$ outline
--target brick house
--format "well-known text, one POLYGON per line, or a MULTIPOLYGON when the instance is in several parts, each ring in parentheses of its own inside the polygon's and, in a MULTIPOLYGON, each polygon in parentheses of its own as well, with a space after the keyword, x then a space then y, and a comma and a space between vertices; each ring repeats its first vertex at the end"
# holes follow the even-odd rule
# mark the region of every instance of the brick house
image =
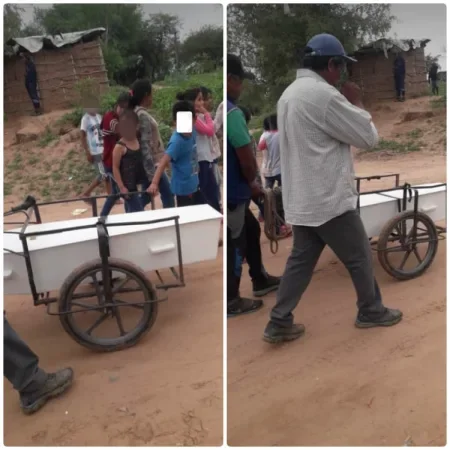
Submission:
POLYGON ((359 61, 349 67, 350 79, 359 85, 363 89, 364 99, 367 103, 395 99, 396 95, 394 86, 393 69, 394 61, 398 52, 402 53, 405 59, 406 66, 405 89, 407 98, 421 95, 428 90, 427 75, 425 61, 425 47, 430 40, 426 39, 422 40, 399 40, 382 39, 361 47, 351 54, 359 61))
POLYGON ((104 27, 90 30, 73 33, 65 33, 54 36, 36 36, 10 39, 7 44, 14 48, 10 55, 4 55, 4 113, 11 116, 28 114, 34 110, 25 87, 25 62, 18 54, 23 51, 29 51, 36 65, 38 81, 38 90, 44 112, 69 108, 78 100, 79 93, 76 83, 89 78, 96 92, 100 93, 109 86, 108 78, 99 37, 105 32, 104 27))

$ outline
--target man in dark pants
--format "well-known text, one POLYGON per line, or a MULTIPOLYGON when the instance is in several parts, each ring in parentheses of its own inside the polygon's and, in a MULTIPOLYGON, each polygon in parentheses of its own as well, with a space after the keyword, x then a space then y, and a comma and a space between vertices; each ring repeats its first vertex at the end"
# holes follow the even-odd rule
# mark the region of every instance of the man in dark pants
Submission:
POLYGON ((432 94, 435 95, 439 95, 438 80, 438 73, 439 67, 437 63, 433 62, 430 68, 428 76, 429 76, 429 83, 431 83, 432 90, 432 94))
POLYGON ((62 369, 55 373, 47 373, 39 367, 39 359, 21 338, 17 334, 10 325, 5 316, 4 319, 4 375, 13 386, 15 390, 19 392, 21 409, 26 414, 31 414, 42 408, 49 399, 58 396, 67 390, 71 386, 73 378, 73 370, 70 368, 62 369))
POLYGON ((36 115, 41 115, 40 101, 37 88, 37 72, 36 67, 32 59, 30 54, 26 53, 22 53, 21 56, 23 56, 25 60, 25 86, 27 90, 29 96, 33 104, 34 111, 36 115))
POLYGON ((296 339, 304 333, 305 327, 300 324, 294 324, 292 312, 298 304, 312 277, 313 271, 325 246, 328 245, 345 265, 351 276, 357 295, 358 312, 355 325, 361 328, 394 325, 402 319, 402 312, 383 307, 380 291, 374 276, 371 247, 356 206, 357 202, 351 146, 367 150, 378 143, 378 135, 370 114, 363 108, 360 89, 354 83, 344 82, 339 91, 336 87, 346 78, 346 61, 357 62, 347 56, 341 43, 333 35, 321 34, 312 38, 305 49, 304 66, 293 83, 285 90, 278 103, 278 115, 281 163, 283 184, 283 199, 286 221, 292 225, 294 242, 277 295, 277 300, 264 333, 264 340, 274 343, 296 339))
POLYGON ((263 267, 260 244, 260 237, 261 231, 258 221, 249 209, 251 198, 263 195, 261 187, 257 182, 257 165, 252 146, 252 139, 248 130, 243 112, 235 103, 239 97, 242 90, 243 81, 246 76, 240 59, 234 55, 228 55, 227 61, 227 197, 227 312, 229 317, 250 313, 260 309, 263 305, 262 301, 243 298, 239 295, 239 288, 242 271, 242 264, 245 257, 249 266, 249 272, 253 286, 253 295, 260 297, 278 288, 280 282, 279 278, 268 275, 263 267))
POLYGON ((405 101, 405 77, 406 71, 405 60, 399 52, 394 61, 394 77, 396 93, 398 101, 405 101))

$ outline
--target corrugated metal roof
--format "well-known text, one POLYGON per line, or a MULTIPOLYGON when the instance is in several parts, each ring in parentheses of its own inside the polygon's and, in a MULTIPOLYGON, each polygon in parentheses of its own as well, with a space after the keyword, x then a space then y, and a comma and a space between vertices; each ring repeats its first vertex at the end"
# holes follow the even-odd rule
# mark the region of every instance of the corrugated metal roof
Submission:
POLYGON ((362 46, 353 52, 354 55, 361 54, 372 53, 380 51, 383 51, 387 58, 387 52, 392 51, 407 51, 412 50, 418 48, 422 48, 426 46, 431 39, 397 39, 383 38, 363 46, 362 46))
POLYGON ((38 53, 42 48, 51 49, 61 48, 68 45, 72 45, 81 42, 88 42, 93 40, 102 35, 107 30, 104 28, 95 28, 89 30, 53 35, 31 36, 30 37, 12 38, 7 41, 7 45, 14 47, 15 54, 16 53, 24 49, 31 53, 38 53))

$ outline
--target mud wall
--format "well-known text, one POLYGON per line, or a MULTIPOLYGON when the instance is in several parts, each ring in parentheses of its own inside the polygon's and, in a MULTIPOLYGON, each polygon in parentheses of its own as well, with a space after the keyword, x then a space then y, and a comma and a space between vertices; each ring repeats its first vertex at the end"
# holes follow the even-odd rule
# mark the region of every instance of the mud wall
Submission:
MULTIPOLYGON (((108 86, 108 79, 102 51, 99 40, 91 42, 77 44, 59 49, 43 50, 33 55, 34 61, 36 65, 38 81, 38 90, 44 112, 69 108, 79 100, 79 90, 75 87, 80 80, 91 78, 96 92, 102 93, 108 86)), ((33 106, 25 87, 25 61, 19 57, 5 58, 4 67, 4 114, 9 115, 23 115, 33 112, 33 106)))
MULTIPOLYGON (((387 59, 383 52, 360 54, 355 55, 358 62, 351 67, 351 80, 355 82, 362 88, 364 96, 364 100, 371 103, 377 101, 395 99, 396 97, 393 73, 393 68, 395 57, 393 53, 389 52, 387 59)), ((405 89, 407 97, 413 97, 422 95, 428 88, 425 60, 424 48, 420 48, 403 53, 406 65, 405 89)))

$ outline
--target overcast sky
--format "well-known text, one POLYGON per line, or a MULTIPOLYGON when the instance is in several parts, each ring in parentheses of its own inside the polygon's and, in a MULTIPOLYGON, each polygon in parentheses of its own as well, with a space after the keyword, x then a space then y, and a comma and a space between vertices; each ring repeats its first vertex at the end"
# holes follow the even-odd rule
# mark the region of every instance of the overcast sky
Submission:
POLYGON ((446 56, 444 52, 446 44, 446 4, 391 4, 391 13, 398 18, 398 21, 393 23, 389 36, 393 38, 395 33, 399 39, 415 38, 413 39, 426 38, 432 40, 427 45, 425 51, 427 55, 429 53, 434 56, 442 55, 439 60, 442 70, 446 70, 446 56))
MULTIPOLYGON (((176 15, 181 19, 182 24, 181 37, 182 39, 192 31, 199 30, 203 25, 223 26, 223 7, 219 4, 145 4, 141 6, 145 14, 166 13, 176 15)), ((26 25, 33 20, 33 4, 24 4, 20 6, 24 8, 23 19, 26 25)), ((52 4, 38 4, 39 8, 49 8, 52 4)))

